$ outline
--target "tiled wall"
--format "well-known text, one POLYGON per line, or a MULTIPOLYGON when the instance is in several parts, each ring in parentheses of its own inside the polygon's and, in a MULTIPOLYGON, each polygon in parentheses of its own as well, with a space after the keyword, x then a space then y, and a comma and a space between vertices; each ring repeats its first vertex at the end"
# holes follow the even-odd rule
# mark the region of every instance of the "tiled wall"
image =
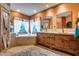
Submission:
POLYGON ((11 40, 10 42, 10 46, 9 47, 19 46, 26 45, 35 45, 36 43, 36 37, 32 37, 34 36, 30 37, 26 36, 27 37, 17 37, 11 40))

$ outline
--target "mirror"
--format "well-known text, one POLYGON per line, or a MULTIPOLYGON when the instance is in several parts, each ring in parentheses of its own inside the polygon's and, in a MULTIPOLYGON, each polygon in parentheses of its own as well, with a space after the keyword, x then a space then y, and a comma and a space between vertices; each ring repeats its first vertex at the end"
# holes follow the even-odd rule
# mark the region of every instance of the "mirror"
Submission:
POLYGON ((67 12, 63 12, 56 15, 56 20, 57 28, 72 28, 72 15, 71 11, 65 11, 67 12))
POLYGON ((51 16, 44 16, 42 23, 42 25, 43 29, 48 30, 46 29, 50 29, 50 25, 52 18, 51 16))

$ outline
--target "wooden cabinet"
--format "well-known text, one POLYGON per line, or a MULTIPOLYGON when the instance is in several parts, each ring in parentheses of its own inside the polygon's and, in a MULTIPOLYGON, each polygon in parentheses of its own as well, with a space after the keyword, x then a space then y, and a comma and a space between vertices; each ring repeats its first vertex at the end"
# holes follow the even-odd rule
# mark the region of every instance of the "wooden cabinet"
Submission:
POLYGON ((49 35, 47 34, 41 34, 43 35, 39 34, 38 35, 37 39, 38 37, 38 43, 46 46, 50 46, 49 41, 50 43, 49 35))
POLYGON ((55 46, 55 38, 53 34, 50 34, 50 48, 56 47, 55 46))
POLYGON ((65 52, 67 52, 75 55, 79 55, 79 48, 78 50, 79 45, 78 42, 77 44, 78 40, 74 40, 74 39, 73 35, 61 34, 47 33, 38 33, 37 36, 38 39, 37 40, 38 44, 45 45, 43 46, 48 46, 49 48, 53 48, 64 51, 65 52))
POLYGON ((43 44, 43 37, 41 36, 40 35, 39 33, 37 38, 38 40, 36 41, 40 44, 43 44))
POLYGON ((50 36, 51 35, 47 34, 45 36, 45 45, 49 47, 50 45, 50 36))
POLYGON ((59 49, 63 49, 64 45, 63 40, 61 35, 55 35, 55 47, 59 49))
POLYGON ((62 47, 66 50, 67 49, 70 49, 70 42, 72 37, 71 36, 63 35, 62 34, 63 42, 64 46, 62 47))

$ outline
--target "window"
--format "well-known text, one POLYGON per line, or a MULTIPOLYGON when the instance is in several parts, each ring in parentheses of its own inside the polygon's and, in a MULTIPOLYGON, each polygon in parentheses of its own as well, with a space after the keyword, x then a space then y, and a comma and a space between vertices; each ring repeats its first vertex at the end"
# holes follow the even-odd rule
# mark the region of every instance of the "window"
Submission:
POLYGON ((34 34, 38 32, 40 32, 41 28, 40 22, 40 18, 36 18, 35 20, 33 19, 34 20, 29 20, 23 19, 23 22, 21 18, 15 18, 14 21, 14 31, 17 35, 20 34, 34 34))
POLYGON ((10 32, 13 32, 13 24, 11 20, 9 24, 10 24, 10 32))
POLYGON ((25 25, 22 21, 20 28, 19 33, 23 34, 21 33, 27 33, 27 29, 26 31, 24 24, 25 25))

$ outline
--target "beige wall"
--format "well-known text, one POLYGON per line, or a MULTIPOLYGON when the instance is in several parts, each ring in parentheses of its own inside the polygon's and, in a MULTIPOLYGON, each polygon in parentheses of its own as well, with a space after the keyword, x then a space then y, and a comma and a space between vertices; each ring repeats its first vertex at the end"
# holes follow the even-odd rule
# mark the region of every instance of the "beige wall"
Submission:
POLYGON ((67 11, 71 11, 72 13, 72 21, 73 25, 72 23, 73 26, 71 27, 75 28, 75 20, 76 22, 75 18, 78 17, 79 17, 78 15, 79 11, 79 4, 75 3, 67 4, 68 3, 64 4, 60 4, 55 7, 53 7, 38 13, 32 16, 31 15, 31 19, 37 17, 37 16, 41 17, 42 21, 43 19, 43 17, 46 16, 52 16, 53 18, 51 23, 52 23, 51 27, 54 28, 52 27, 57 27, 56 20, 56 15, 63 12, 67 11))
POLYGON ((18 17, 24 19, 28 19, 29 20, 30 19, 29 16, 23 14, 19 12, 13 11, 11 11, 10 16, 11 16, 11 20, 14 21, 14 17, 18 17))

